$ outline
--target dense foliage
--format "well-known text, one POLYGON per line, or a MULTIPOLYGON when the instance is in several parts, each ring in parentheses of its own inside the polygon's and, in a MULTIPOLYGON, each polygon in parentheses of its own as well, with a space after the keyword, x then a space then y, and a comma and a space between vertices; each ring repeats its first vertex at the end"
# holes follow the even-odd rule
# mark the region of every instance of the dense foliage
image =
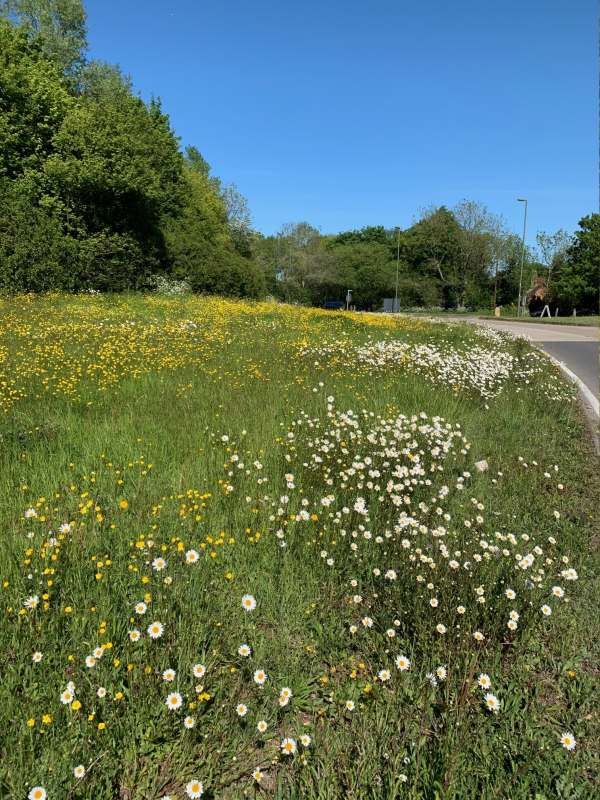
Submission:
POLYGON ((83 290, 119 291, 150 286, 155 275, 169 275, 186 280, 193 289, 236 295, 257 295, 263 292, 262 274, 242 250, 239 219, 230 220, 228 212, 233 190, 209 175, 209 167, 194 147, 183 157, 178 140, 157 100, 147 104, 133 94, 130 82, 113 66, 85 60, 84 13, 80 2, 3 3, 0 33, 0 287, 8 291, 83 290))
POLYGON ((397 292, 401 307, 480 308, 516 304, 520 285, 533 310, 547 303, 564 314, 576 308, 597 312, 600 263, 600 215, 586 217, 574 239, 562 231, 538 234, 538 254, 523 246, 520 238, 507 231, 502 220, 474 201, 463 201, 451 210, 443 206, 426 210, 406 231, 373 226, 326 236, 307 222, 285 224, 276 236, 264 236, 252 229, 247 203, 234 186, 222 185, 196 147, 182 148, 158 100, 147 103, 134 94, 131 81, 115 66, 86 58, 86 18, 82 0, 0 0, 0 290, 7 292, 60 290, 73 291, 118 291, 174 285, 195 291, 254 297, 269 294, 286 301, 318 305, 343 302, 351 289, 352 304, 361 309, 377 309, 397 292))

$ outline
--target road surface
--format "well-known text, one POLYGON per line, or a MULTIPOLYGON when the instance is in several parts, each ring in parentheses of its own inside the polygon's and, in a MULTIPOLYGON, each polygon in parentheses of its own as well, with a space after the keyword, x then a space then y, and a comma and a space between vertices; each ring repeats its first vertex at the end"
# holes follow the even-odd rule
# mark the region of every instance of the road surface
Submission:
POLYGON ((543 349, 556 359, 564 363, 591 391, 597 399, 600 393, 599 376, 599 361, 600 351, 599 328, 592 326, 569 326, 547 323, 536 323, 481 319, 469 316, 468 321, 500 330, 507 330, 517 335, 522 336, 543 349))

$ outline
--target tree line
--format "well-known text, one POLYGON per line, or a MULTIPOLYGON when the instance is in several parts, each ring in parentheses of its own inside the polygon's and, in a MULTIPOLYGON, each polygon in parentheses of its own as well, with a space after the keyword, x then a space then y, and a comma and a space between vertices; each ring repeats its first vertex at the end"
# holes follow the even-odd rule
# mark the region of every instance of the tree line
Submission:
POLYGON ((424 210, 414 224, 404 230, 373 226, 326 236, 307 222, 285 224, 277 235, 267 237, 252 229, 247 203, 234 186, 222 184, 196 146, 182 147, 158 99, 147 103, 134 93, 131 80, 114 65, 87 58, 86 17, 81 0, 0 0, 0 289, 6 291, 117 291, 152 288, 159 281, 178 281, 196 291, 251 297, 270 295, 286 301, 318 305, 343 299, 350 288, 357 308, 377 308, 398 289, 401 306, 486 307, 515 304, 521 282, 531 307, 548 302, 568 314, 573 307, 597 311, 600 279, 600 214, 583 218, 575 235, 538 233, 536 249, 522 246, 521 238, 507 230, 502 219, 478 203, 465 200, 453 208, 439 207, 424 210))

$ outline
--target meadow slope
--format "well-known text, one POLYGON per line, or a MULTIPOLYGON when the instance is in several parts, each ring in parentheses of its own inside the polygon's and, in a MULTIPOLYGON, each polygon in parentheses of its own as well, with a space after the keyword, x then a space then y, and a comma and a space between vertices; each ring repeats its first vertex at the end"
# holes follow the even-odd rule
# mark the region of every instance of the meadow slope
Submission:
POLYGON ((546 359, 522 340, 468 326, 195 297, 57 296, 0 300, 0 468, 2 545, 0 559, 0 798, 153 800, 191 797, 329 800, 594 798, 600 766, 598 710, 598 465, 588 447, 572 389, 546 359))

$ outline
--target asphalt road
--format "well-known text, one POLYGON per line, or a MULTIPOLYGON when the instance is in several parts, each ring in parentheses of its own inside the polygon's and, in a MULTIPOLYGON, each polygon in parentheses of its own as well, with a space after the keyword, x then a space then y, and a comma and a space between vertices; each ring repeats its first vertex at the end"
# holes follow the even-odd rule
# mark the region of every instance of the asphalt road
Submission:
POLYGON ((584 382, 596 397, 600 395, 599 367, 600 347, 599 328, 592 326, 569 326, 547 323, 523 323, 510 321, 478 319, 474 317, 467 320, 499 330, 506 330, 528 339, 535 344, 563 363, 584 382))

